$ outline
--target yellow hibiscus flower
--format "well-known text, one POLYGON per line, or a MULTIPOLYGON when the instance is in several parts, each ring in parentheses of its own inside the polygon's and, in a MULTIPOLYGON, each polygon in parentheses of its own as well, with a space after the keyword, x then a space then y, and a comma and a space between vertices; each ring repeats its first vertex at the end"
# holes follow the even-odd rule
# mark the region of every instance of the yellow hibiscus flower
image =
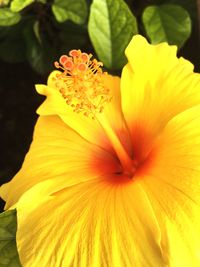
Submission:
POLYGON ((21 262, 23 267, 138 267, 200 267, 200 97, 200 75, 193 72, 193 66, 189 61, 176 57, 176 47, 165 44, 151 45, 140 35, 134 37, 125 51, 128 61, 122 72, 121 79, 102 72, 101 63, 94 60, 89 55, 78 50, 72 50, 69 56, 63 55, 55 65, 64 70, 51 72, 47 85, 36 85, 37 91, 47 97, 38 110, 39 118, 35 128, 33 141, 20 171, 11 181, 1 187, 0 194, 6 202, 6 209, 17 208, 18 229, 17 234, 17 245, 21 262))

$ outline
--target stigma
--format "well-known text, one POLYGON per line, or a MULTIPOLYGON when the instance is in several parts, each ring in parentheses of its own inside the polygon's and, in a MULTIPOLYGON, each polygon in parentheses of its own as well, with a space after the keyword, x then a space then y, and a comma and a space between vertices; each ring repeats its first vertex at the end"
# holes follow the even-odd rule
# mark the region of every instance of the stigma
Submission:
POLYGON ((103 76, 108 74, 102 70, 103 63, 98 61, 93 58, 92 54, 85 53, 80 50, 71 50, 68 55, 62 55, 58 61, 54 62, 56 68, 62 71, 62 72, 56 74, 55 78, 55 84, 62 96, 65 100, 67 105, 71 107, 75 113, 81 113, 86 116, 95 119, 97 113, 102 113, 105 105, 111 101, 111 98, 109 90, 105 85, 103 81, 103 76))

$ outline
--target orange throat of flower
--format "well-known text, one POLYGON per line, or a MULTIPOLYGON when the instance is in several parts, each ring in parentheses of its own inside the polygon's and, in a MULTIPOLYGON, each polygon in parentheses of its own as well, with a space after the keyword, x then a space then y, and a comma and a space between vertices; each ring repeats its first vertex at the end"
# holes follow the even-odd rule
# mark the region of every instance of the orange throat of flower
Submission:
POLYGON ((64 71, 59 73, 54 78, 56 87, 62 95, 66 102, 66 104, 72 108, 74 112, 82 114, 92 119, 97 120, 105 132, 112 145, 121 164, 124 174, 132 178, 136 169, 136 162, 130 157, 120 141, 117 135, 107 120, 105 116, 101 115, 104 109, 105 105, 111 101, 110 90, 105 85, 103 81, 103 75, 107 75, 107 73, 102 71, 103 64, 95 59, 92 59, 92 54, 83 53, 81 50, 71 50, 68 55, 62 55, 59 60, 54 63, 56 68, 64 71))

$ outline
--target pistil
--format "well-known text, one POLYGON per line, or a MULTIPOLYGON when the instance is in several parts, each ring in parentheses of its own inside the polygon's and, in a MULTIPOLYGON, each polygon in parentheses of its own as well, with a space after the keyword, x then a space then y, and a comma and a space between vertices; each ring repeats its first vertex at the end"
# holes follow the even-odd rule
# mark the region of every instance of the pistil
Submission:
POLYGON ((67 105, 71 107, 75 113, 81 113, 85 116, 98 121, 105 132, 112 145, 121 164, 123 170, 123 174, 128 175, 131 179, 136 169, 136 162, 130 157, 113 129, 103 113, 104 106, 111 101, 110 91, 103 82, 103 75, 108 74, 102 71, 103 64, 95 59, 92 59, 92 54, 83 53, 79 50, 71 50, 68 55, 63 55, 60 57, 59 62, 55 61, 55 67, 64 71, 56 74, 55 80, 55 84, 62 96, 65 100, 67 105))
POLYGON ((98 121, 104 130, 115 151, 123 169, 122 173, 132 178, 136 170, 137 164, 137 162, 131 158, 120 141, 118 137, 113 129, 110 124, 105 117, 104 114, 98 114, 96 117, 98 121))

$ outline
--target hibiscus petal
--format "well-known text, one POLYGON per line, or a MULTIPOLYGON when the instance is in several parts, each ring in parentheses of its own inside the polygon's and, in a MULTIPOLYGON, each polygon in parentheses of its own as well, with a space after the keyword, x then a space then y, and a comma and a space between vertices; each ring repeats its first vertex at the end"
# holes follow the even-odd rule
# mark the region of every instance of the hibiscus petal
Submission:
POLYGON ((27 190, 36 184, 47 179, 52 179, 55 184, 55 187, 62 188, 88 180, 94 179, 101 174, 116 172, 118 164, 112 155, 99 147, 88 142, 71 129, 57 116, 41 116, 36 125, 32 144, 21 169, 11 181, 0 188, 1 197, 6 201, 6 208, 7 208, 15 204, 21 195, 27 190), (104 168, 100 168, 103 158, 107 163, 104 168), (96 166, 100 166, 97 170, 96 166))
POLYGON ((48 180, 37 185, 28 191, 22 196, 17 205, 18 223, 17 240, 17 244, 21 261, 24 267, 33 267, 40 266, 47 267, 51 266, 58 267, 79 266, 86 267, 90 266, 101 267, 113 266, 118 267, 124 266, 129 267, 137 266, 138 267, 164 267, 165 260, 163 258, 160 246, 160 230, 153 212, 144 192, 139 184, 120 185, 116 185, 105 183, 104 178, 97 181, 89 181, 69 187, 49 196, 43 192, 49 187, 48 180))
POLYGON ((200 221, 200 127, 200 105, 179 114, 168 123, 160 137, 154 142, 154 147, 147 160, 147 165, 145 171, 146 177, 142 178, 142 182, 146 191, 150 198, 161 228, 162 234, 162 243, 163 249, 168 257, 169 267, 184 266, 192 266, 196 267, 200 266, 200 246, 199 242, 200 230, 199 219, 200 221))
POLYGON ((126 53, 129 63, 124 67, 121 80, 122 107, 125 118, 132 135, 135 156, 140 161, 144 158, 151 148, 152 140, 156 137, 171 118, 180 112, 200 103, 200 75, 192 72, 193 68, 192 64, 182 58, 178 59, 176 56, 176 46, 170 46, 165 43, 157 45, 149 45, 143 36, 134 36, 127 48, 126 53))
POLYGON ((196 267, 200 267, 200 247, 199 243, 200 229, 199 225, 200 213, 200 207, 194 203, 192 199, 178 188, 162 180, 162 176, 146 176, 143 181, 143 186, 146 193, 151 201, 152 206, 158 221, 161 231, 161 247, 167 264, 166 266, 174 267, 181 266, 186 267, 191 266, 196 267))

